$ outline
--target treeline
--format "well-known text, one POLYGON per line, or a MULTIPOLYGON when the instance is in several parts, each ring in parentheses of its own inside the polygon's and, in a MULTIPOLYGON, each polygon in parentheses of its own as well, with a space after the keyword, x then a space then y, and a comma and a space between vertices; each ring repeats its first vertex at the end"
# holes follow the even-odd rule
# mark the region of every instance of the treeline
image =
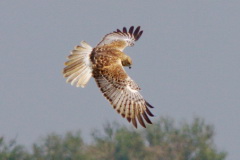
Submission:
POLYGON ((81 136, 81 132, 69 132, 64 135, 59 135, 54 133, 50 134, 43 138, 38 142, 33 144, 30 152, 23 146, 18 144, 13 140, 10 142, 5 142, 4 137, 0 138, 0 160, 222 160, 226 159, 226 152, 218 151, 213 141, 214 135, 214 130, 212 125, 205 124, 203 120, 198 118, 195 118, 192 123, 183 122, 180 124, 176 125, 173 119, 167 118, 162 118, 152 125, 147 126, 147 129, 138 129, 138 130, 115 123, 108 123, 103 126, 103 131, 95 130, 92 134, 92 144, 86 144, 81 136))

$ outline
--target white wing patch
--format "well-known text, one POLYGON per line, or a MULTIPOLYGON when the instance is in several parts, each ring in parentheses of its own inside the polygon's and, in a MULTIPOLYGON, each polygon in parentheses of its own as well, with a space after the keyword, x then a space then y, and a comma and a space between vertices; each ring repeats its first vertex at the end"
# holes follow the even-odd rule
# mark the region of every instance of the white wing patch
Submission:
POLYGON ((128 85, 127 84, 126 89, 128 89, 130 92, 135 93, 139 91, 134 89, 133 89, 128 85))
POLYGON ((64 77, 67 77, 66 83, 71 83, 71 85, 75 85, 78 87, 85 87, 92 75, 92 64, 90 60, 90 55, 92 51, 92 47, 89 45, 84 41, 82 41, 81 44, 81 46, 76 46, 75 48, 68 57, 69 60, 66 62, 65 63, 66 66, 63 71, 64 77))

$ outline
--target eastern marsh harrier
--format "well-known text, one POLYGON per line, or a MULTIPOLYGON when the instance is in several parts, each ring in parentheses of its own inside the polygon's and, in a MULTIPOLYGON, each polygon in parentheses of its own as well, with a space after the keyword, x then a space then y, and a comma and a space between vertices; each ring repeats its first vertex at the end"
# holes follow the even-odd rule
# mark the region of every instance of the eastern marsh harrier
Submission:
POLYGON ((97 84, 103 94, 108 100, 111 104, 114 109, 125 118, 130 122, 137 128, 137 119, 140 124, 144 127, 146 127, 144 120, 151 125, 152 123, 148 116, 153 116, 153 115, 148 108, 153 108, 142 96, 139 92, 140 88, 127 74, 123 67, 125 66, 130 68, 132 63, 131 58, 122 51, 128 46, 133 46, 135 41, 137 41, 141 36, 143 32, 139 25, 135 30, 133 26, 127 30, 125 26, 122 31, 118 29, 115 31, 104 36, 100 43, 94 48, 93 48, 83 40, 80 45, 75 47, 74 49, 68 57, 68 61, 64 63, 66 66, 63 71, 63 75, 67 78, 67 82, 78 87, 85 87, 91 77, 94 77, 97 84))

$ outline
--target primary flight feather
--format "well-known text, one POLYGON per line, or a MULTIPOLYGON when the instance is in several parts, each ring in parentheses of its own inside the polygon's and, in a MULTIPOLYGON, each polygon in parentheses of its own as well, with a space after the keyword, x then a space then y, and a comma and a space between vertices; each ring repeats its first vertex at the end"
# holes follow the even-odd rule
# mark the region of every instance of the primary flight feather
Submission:
POLYGON ((66 66, 63 70, 63 75, 67 78, 67 82, 78 87, 85 87, 91 77, 94 77, 97 84, 103 94, 108 100, 116 111, 120 114, 130 122, 137 128, 137 120, 144 127, 146 127, 145 122, 152 124, 151 120, 148 117, 153 115, 148 108, 153 108, 142 96, 139 91, 140 87, 130 78, 126 72, 123 67, 126 66, 130 68, 132 63, 131 58, 122 51, 128 46, 133 46, 135 41, 137 41, 141 36, 143 32, 138 25, 136 29, 132 26, 127 30, 125 26, 122 31, 118 29, 115 31, 104 36, 102 40, 98 44, 94 49, 88 44, 84 41, 82 41, 80 46, 76 46, 68 57, 68 61, 64 63, 66 66))

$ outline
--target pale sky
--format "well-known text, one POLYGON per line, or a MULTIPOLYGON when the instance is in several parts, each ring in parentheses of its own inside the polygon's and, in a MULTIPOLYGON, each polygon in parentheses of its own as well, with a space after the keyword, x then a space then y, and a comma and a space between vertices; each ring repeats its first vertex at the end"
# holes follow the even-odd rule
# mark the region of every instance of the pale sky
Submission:
POLYGON ((142 89, 141 94, 156 108, 151 111, 156 115, 156 119, 162 116, 172 117, 178 121, 183 120, 192 121, 195 116, 204 118, 207 124, 213 124, 215 128, 215 142, 219 150, 223 150, 229 153, 227 160, 237 160, 240 156, 240 123, 240 1, 204 0, 190 1, 171 1, 167 0, 145 1, 109 1, 105 0, 85 1, 12 1, 8 0, 0 2, 0 83, 0 135, 8 139, 17 138, 17 143, 29 146, 41 137, 53 132, 62 134, 68 131, 81 130, 84 138, 88 141, 89 135, 94 128, 101 129, 103 124, 107 121, 114 121, 130 126, 130 124, 113 110, 110 105, 102 95, 92 79, 85 89, 77 88, 65 83, 61 73, 67 56, 74 46, 78 45, 80 41, 85 40, 94 47, 104 35, 119 28, 140 25, 144 31, 143 35, 134 47, 124 50, 133 60, 132 70, 126 69, 130 76, 139 84, 142 89))

